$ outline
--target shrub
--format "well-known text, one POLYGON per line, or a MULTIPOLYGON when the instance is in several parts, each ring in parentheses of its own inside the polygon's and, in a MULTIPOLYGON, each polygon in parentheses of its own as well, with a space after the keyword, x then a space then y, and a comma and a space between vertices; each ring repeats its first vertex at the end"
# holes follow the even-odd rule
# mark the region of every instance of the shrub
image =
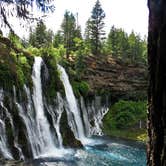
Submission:
POLYGON ((90 88, 89 87, 88 83, 84 81, 79 82, 73 81, 72 84, 73 90, 75 95, 78 96, 87 96, 88 93, 90 88))
POLYGON ((109 111, 105 116, 103 120, 104 122, 105 127, 110 128, 127 128, 133 126, 140 120, 145 120, 146 118, 146 112, 147 106, 146 108, 147 103, 144 101, 137 101, 139 102, 133 101, 128 101, 120 100, 112 106, 111 107, 109 111))

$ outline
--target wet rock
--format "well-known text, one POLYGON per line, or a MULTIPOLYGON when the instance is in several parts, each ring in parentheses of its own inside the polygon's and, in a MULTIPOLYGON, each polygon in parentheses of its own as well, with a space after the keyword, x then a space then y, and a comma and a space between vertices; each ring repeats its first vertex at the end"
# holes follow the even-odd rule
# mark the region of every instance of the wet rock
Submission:
POLYGON ((76 139, 67 122, 68 122, 67 119, 67 115, 65 111, 62 113, 62 115, 60 123, 60 128, 63 140, 63 145, 66 147, 78 148, 83 147, 82 143, 78 140, 76 139))

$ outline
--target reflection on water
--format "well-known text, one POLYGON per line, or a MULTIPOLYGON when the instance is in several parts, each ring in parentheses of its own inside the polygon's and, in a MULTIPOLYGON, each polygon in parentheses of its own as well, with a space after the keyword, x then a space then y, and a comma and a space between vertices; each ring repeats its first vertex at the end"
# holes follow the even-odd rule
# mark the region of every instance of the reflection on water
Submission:
MULTIPOLYGON (((117 140, 112 140, 104 139, 104 142, 102 139, 101 143, 103 144, 93 145, 88 145, 83 149, 79 149, 71 150, 70 148, 69 153, 64 154, 64 157, 59 157, 52 158, 54 157, 40 158, 32 161, 28 161, 24 163, 11 163, 5 164, 3 163, 4 166, 145 166, 146 164, 146 152, 145 145, 139 143, 135 143, 127 141, 117 140)), ((97 140, 93 142, 100 142, 97 140)))

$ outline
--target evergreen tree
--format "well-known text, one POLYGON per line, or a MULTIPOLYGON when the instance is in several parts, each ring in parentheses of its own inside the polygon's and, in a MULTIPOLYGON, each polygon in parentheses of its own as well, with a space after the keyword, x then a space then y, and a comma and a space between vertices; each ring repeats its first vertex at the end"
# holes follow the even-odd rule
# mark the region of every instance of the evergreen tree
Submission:
POLYGON ((61 26, 63 39, 63 42, 66 49, 66 53, 67 59, 72 51, 75 51, 76 48, 74 40, 77 36, 77 38, 82 38, 81 35, 81 30, 79 26, 77 28, 76 21, 76 20, 73 14, 68 11, 66 11, 64 15, 64 18, 61 26))
POLYGON ((90 50, 91 43, 90 34, 90 22, 91 24, 90 19, 88 19, 88 21, 86 23, 85 32, 84 33, 85 43, 86 47, 90 50))
POLYGON ((53 41, 53 46, 56 48, 60 47, 59 46, 59 45, 64 44, 63 41, 63 36, 61 31, 58 31, 55 35, 53 41))
POLYGON ((141 35, 135 34, 133 31, 129 36, 123 29, 119 28, 115 28, 114 25, 111 29, 107 39, 106 46, 106 50, 107 54, 110 54, 117 57, 121 57, 124 61, 125 60, 129 61, 133 63, 146 62, 147 52, 146 40, 144 39, 143 41, 140 36, 141 35))
POLYGON ((104 23, 103 19, 105 18, 105 14, 103 10, 99 1, 100 0, 97 0, 94 7, 93 6, 92 14, 90 20, 89 28, 90 32, 90 36, 91 48, 93 54, 95 55, 99 55, 100 54, 101 44, 102 46, 101 42, 104 38, 105 33, 103 29, 104 27, 104 23))
POLYGON ((41 21, 37 23, 37 26, 35 30, 33 32, 31 29, 29 40, 30 45, 32 45, 34 47, 38 48, 45 47, 49 47, 52 43, 53 32, 50 30, 47 31, 46 29, 46 25, 42 22, 44 21, 41 21))
POLYGON ((128 55, 129 44, 128 43, 128 37, 127 33, 125 33, 123 29, 119 28, 115 28, 113 25, 108 36, 107 43, 107 47, 108 53, 113 55, 114 56, 118 56, 124 58, 128 55))
POLYGON ((145 44, 146 42, 141 39, 140 35, 136 34, 133 31, 129 36, 128 40, 129 44, 129 55, 131 62, 140 62, 145 61, 144 57, 146 56, 146 44, 145 44))

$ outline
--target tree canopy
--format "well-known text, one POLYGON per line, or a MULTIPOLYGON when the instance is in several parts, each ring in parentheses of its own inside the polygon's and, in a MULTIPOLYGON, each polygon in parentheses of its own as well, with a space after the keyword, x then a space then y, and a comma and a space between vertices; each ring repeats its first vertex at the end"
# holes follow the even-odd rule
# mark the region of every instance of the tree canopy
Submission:
POLYGON ((61 31, 64 45, 66 49, 66 52, 67 58, 71 52, 71 51, 75 51, 76 49, 75 41, 73 40, 77 37, 78 38, 82 38, 81 33, 80 25, 79 27, 76 22, 76 17, 75 19, 74 14, 68 11, 66 11, 64 15, 64 17, 63 21, 61 25, 61 31))
POLYGON ((9 17, 13 17, 14 16, 28 20, 35 20, 39 18, 33 18, 33 14, 30 9, 35 5, 43 12, 51 11, 52 12, 54 11, 55 7, 51 2, 50 0, 0 0, 0 16, 1 26, 6 26, 11 30, 9 31, 13 31, 13 29, 10 22, 8 20, 9 17), (10 9, 8 5, 10 5, 12 6, 10 9))
POLYGON ((46 28, 46 26, 43 21, 39 21, 37 24, 37 26, 35 30, 33 31, 31 31, 29 39, 29 43, 34 47, 39 48, 44 47, 48 47, 52 44, 53 32, 50 30, 47 31, 46 28))
POLYGON ((102 37, 106 34, 105 33, 103 29, 104 27, 104 23, 103 19, 105 18, 105 14, 103 9, 102 8, 99 0, 97 0, 94 7, 93 8, 91 18, 88 20, 87 25, 88 27, 87 28, 89 31, 89 35, 91 46, 92 53, 95 55, 99 55, 100 54, 101 44, 102 39, 105 39, 102 37))

